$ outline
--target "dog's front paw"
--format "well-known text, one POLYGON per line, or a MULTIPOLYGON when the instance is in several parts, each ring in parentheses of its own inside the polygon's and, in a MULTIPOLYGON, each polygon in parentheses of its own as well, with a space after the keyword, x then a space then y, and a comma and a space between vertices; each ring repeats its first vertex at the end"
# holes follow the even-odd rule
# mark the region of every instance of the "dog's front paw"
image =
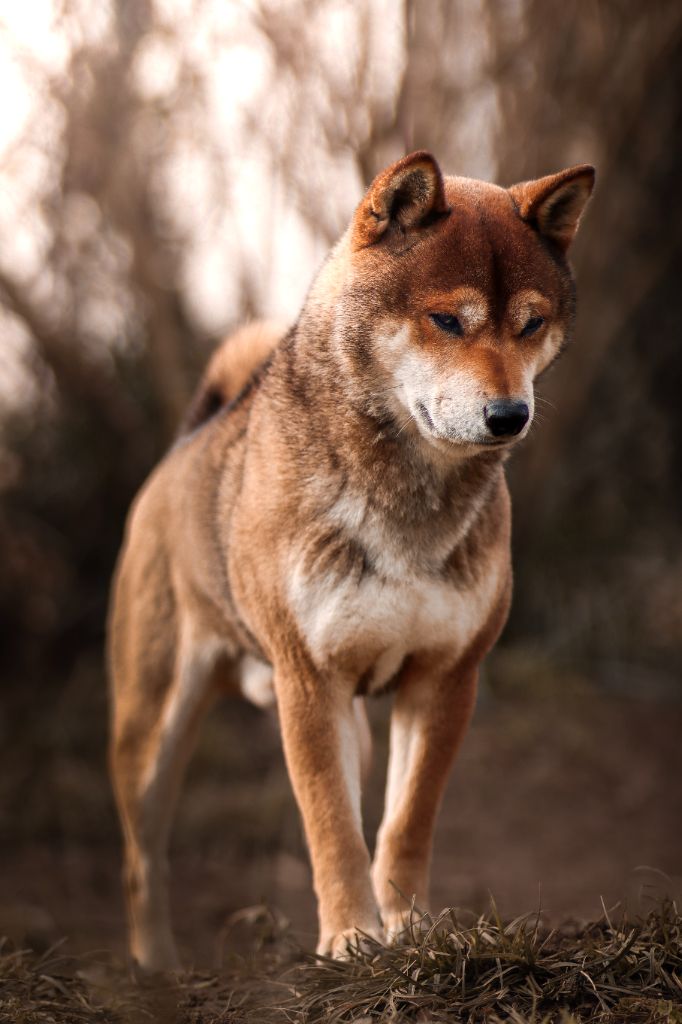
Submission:
POLYGON ((317 954, 341 960, 349 959, 358 954, 370 954, 377 945, 384 945, 385 937, 383 931, 377 926, 372 926, 365 929, 354 927, 349 928, 332 935, 322 937, 317 948, 317 954))

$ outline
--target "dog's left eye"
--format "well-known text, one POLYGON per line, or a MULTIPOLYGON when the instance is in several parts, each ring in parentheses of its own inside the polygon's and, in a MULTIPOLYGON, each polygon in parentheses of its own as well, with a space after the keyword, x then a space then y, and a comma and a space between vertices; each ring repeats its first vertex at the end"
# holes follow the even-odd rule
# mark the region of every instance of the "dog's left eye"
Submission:
POLYGON ((536 333, 545 322, 543 317, 535 316, 530 318, 520 333, 520 337, 525 337, 536 333))
POLYGON ((431 320, 442 330, 454 335, 459 336, 463 335, 463 329, 459 320, 456 316, 449 314, 435 313, 431 315, 431 320))

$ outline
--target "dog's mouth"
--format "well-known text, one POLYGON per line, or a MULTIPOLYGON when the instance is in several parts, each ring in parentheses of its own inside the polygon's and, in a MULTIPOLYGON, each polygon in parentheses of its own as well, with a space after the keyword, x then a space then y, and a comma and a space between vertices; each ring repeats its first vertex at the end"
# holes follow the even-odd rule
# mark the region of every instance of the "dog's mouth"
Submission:
POLYGON ((417 409, 423 421, 430 431, 437 435, 438 432, 432 419, 424 403, 420 401, 417 404, 417 409))
POLYGON ((523 438, 520 434, 512 437, 496 438, 485 438, 478 441, 477 444, 487 447, 504 447, 517 442, 523 438))

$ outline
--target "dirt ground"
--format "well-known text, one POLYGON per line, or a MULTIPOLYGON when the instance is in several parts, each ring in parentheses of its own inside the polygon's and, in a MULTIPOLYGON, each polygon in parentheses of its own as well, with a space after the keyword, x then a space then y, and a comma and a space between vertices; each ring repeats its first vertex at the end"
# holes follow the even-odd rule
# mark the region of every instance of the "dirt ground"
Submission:
MULTIPOLYGON (((467 738, 445 798, 435 845, 432 910, 449 905, 483 911, 492 894, 503 918, 542 907, 548 922, 599 918, 602 908, 626 899, 631 910, 647 910, 650 898, 665 892, 679 897, 682 886, 682 703, 599 696, 590 687, 570 686, 549 694, 499 695, 484 687, 472 729, 467 738)), ((9 718, 1 720, 5 762, 0 780, 0 934, 40 950, 65 936, 70 953, 103 950, 124 956, 124 921, 119 886, 120 843, 105 770, 106 707, 103 688, 94 687, 91 666, 84 665, 68 690, 51 702, 25 703, 10 729, 9 718)), ((182 796, 172 847, 172 890, 177 931, 186 963, 216 967, 236 944, 234 924, 248 908, 268 904, 290 919, 295 936, 305 948, 315 945, 315 913, 304 841, 284 768, 275 717, 228 700, 215 710, 205 729, 182 796)), ((370 705, 376 737, 375 770, 364 805, 370 845, 380 816, 385 764, 388 698, 370 705)))

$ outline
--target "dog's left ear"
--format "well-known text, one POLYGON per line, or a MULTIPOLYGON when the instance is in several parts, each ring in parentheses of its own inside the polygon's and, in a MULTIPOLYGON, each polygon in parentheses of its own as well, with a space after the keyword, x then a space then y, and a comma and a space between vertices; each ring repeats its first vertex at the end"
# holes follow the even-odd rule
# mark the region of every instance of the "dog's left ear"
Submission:
POLYGON ((517 205, 522 218, 537 228, 540 233, 554 242, 565 252, 573 241, 581 216, 593 190, 595 179, 595 168, 589 165, 579 165, 552 175, 512 186, 509 191, 517 205))
POLYGON ((448 212, 441 171, 434 157, 428 151, 417 151, 401 159, 382 172, 375 178, 355 213, 352 230, 353 247, 357 249, 374 244, 391 228, 397 229, 402 235, 425 226, 448 212))

